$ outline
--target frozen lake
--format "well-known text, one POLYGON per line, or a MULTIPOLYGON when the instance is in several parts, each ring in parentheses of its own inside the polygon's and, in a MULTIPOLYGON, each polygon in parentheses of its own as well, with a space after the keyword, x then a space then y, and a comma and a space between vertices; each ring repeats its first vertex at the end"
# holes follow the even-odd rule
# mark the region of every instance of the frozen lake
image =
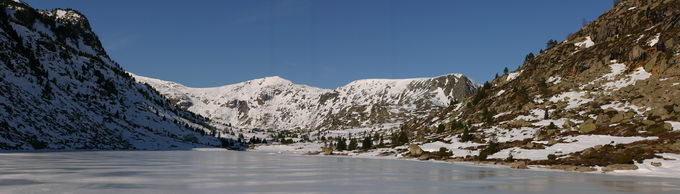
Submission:
POLYGON ((553 194, 596 193, 633 193, 637 192, 680 193, 680 179, 612 176, 593 174, 550 172, 479 167, 442 163, 393 160, 287 155, 250 152, 218 151, 95 151, 89 152, 4 153, 0 153, 0 193, 188 193, 339 193, 549 193, 553 194))

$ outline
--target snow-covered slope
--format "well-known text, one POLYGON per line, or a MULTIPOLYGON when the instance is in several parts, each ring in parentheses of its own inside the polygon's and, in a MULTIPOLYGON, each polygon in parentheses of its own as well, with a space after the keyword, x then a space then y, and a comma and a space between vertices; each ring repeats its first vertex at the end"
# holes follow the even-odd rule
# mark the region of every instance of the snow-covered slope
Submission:
POLYGON ((259 128, 281 130, 317 130, 372 126, 380 124, 400 122, 408 118, 420 116, 429 113, 434 110, 448 106, 453 101, 461 100, 474 92, 477 85, 463 75, 457 74, 451 74, 432 78, 402 79, 371 79, 355 81, 334 90, 318 88, 296 84, 280 77, 268 77, 225 86, 210 88, 192 88, 176 83, 133 75, 138 81, 149 84, 180 107, 209 118, 214 121, 240 128, 259 128))
POLYGON ((150 87, 138 83, 107 56, 96 35, 91 31, 87 19, 77 11, 60 9, 49 11, 38 11, 19 1, 7 0, 0 0, 0 150, 65 149, 178 149, 221 145, 219 140, 208 135, 212 127, 208 126, 203 118, 177 108, 150 87))

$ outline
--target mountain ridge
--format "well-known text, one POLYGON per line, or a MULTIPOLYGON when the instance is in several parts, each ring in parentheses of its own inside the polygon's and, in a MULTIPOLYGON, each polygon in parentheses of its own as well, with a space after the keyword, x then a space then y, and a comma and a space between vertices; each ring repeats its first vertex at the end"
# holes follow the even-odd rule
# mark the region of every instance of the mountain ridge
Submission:
POLYGON ((10 0, 0 0, 0 7, 0 51, 0 134, 0 150, 121 150, 138 149, 147 150, 170 149, 188 149, 196 147, 219 147, 234 143, 226 134, 220 138, 213 137, 215 130, 203 117, 178 109, 150 87, 137 83, 115 62, 109 58, 96 35, 92 30, 86 17, 76 11, 68 9, 54 9, 50 11, 37 10, 24 3, 10 0))
MULTIPOLYGON (((447 106, 450 102, 471 94, 476 89, 477 84, 461 74, 446 74, 441 76, 430 78, 392 79, 368 79, 356 80, 335 89, 325 89, 296 83, 278 76, 273 76, 245 81, 239 83, 207 88, 192 88, 176 83, 137 75, 133 75, 138 81, 149 84, 181 107, 223 123, 248 128, 273 128, 318 130, 319 129, 334 129, 365 126, 390 122, 400 122, 396 119, 386 115, 401 114, 403 112, 414 113, 416 110, 395 110, 393 114, 387 109, 404 108, 408 105, 419 104, 423 106, 422 112, 447 106), (248 116, 248 111, 265 110, 266 113, 257 113, 255 120, 248 116), (304 115, 296 119, 289 119, 302 112, 310 121, 303 121, 304 115), (353 113, 365 113, 364 118, 351 118, 353 113), (342 124, 336 119, 345 119, 353 124, 342 124), (374 107, 380 109, 380 113, 372 112, 374 107), (217 104, 209 105, 213 101, 221 101, 217 104), (425 95, 422 101, 417 95, 425 95), (223 111, 219 109, 235 109, 231 111, 223 111), (456 91, 452 88, 458 84, 456 91), (262 125, 258 122, 270 123, 262 125), (275 104, 270 106, 267 102, 275 104), (283 122, 292 124, 279 124, 283 122), (200 107, 194 106, 200 103, 200 107), (340 114, 345 116, 335 116, 340 114)), ((406 115, 398 116, 403 119, 406 115)))

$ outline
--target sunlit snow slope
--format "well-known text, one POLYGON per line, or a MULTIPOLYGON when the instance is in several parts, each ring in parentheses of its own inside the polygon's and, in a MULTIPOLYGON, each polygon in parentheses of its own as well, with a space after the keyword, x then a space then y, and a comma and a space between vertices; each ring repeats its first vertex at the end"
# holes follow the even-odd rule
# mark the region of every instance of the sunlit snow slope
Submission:
POLYGON ((259 128, 281 130, 317 130, 372 126, 380 124, 400 122, 411 117, 424 115, 441 108, 446 107, 453 101, 461 100, 474 92, 477 86, 473 81, 460 74, 451 74, 432 78, 402 79, 371 79, 355 81, 334 90, 318 88, 305 85, 300 85, 279 77, 268 77, 225 86, 210 88, 192 88, 176 83, 133 75, 139 82, 148 83, 180 107, 209 118, 214 121, 240 128, 259 128))

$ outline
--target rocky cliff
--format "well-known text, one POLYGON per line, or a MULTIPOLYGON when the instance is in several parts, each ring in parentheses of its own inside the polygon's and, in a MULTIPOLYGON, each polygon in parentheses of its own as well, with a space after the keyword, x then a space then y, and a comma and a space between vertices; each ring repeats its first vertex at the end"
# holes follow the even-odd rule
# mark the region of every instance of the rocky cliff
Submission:
POLYGON ((17 0, 1 0, 0 5, 0 150, 23 150, 46 149, 58 150, 71 149, 184 149, 193 147, 220 146, 222 142, 209 135, 212 129, 204 118, 177 108, 150 87, 138 83, 117 64, 108 57, 97 37, 90 27, 87 18, 75 10, 59 9, 47 11, 37 10, 17 0))
POLYGON ((555 44, 535 56, 528 55, 523 65, 513 72, 493 80, 481 88, 477 94, 466 100, 460 109, 446 109, 428 118, 411 120, 405 128, 412 137, 425 143, 442 141, 446 143, 471 142, 475 144, 456 148, 474 150, 458 157, 474 160, 531 160, 533 164, 564 164, 590 166, 603 166, 615 164, 631 164, 656 157, 662 153, 680 153, 680 63, 680 1, 670 0, 630 0, 622 2, 563 41, 555 44), (432 129, 439 124, 445 124, 447 131, 438 133, 432 129))

